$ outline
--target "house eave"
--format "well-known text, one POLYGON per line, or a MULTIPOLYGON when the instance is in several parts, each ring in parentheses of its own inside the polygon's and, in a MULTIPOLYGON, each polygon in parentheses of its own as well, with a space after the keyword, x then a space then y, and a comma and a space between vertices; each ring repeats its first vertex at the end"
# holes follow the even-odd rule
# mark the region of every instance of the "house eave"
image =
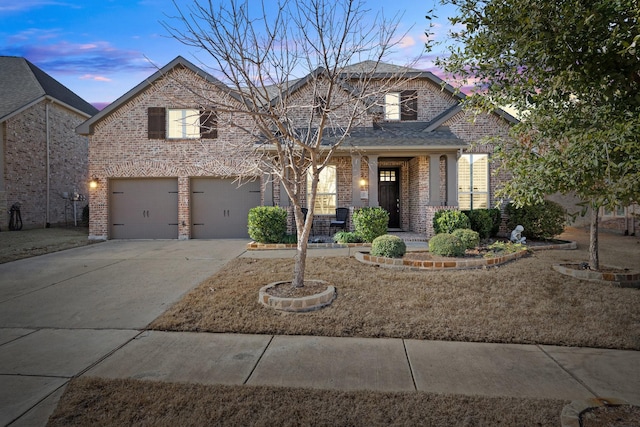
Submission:
POLYGON ((21 107, 11 112, 0 118, 0 122, 4 122, 15 116, 16 116, 43 101, 49 101, 59 105, 64 108, 69 110, 87 119, 88 119, 92 116, 80 110, 49 95, 43 95, 27 103, 21 107))

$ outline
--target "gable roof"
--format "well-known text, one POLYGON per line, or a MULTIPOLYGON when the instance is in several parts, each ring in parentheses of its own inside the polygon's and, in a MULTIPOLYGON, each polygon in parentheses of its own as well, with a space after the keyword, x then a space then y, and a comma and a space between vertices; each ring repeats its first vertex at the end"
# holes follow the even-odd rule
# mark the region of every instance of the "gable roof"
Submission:
POLYGON ((88 117, 99 112, 96 108, 90 104, 39 68, 24 58, 18 57, 0 56, 0 121, 4 120, 15 113, 47 97, 67 106, 88 117))
POLYGON ((181 56, 178 56, 170 62, 158 70, 148 78, 124 94, 88 120, 76 128, 76 132, 83 135, 91 134, 96 123, 112 113, 136 96, 150 87, 159 79, 166 75, 170 71, 177 67, 183 67, 188 69, 205 80, 211 83, 240 102, 246 102, 240 96, 219 80, 212 76, 181 56))

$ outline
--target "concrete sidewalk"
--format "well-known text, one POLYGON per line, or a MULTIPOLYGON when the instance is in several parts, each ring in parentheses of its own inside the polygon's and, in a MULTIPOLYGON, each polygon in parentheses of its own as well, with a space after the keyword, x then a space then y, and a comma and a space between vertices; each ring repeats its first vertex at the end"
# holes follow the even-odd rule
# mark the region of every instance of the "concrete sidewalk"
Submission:
MULTIPOLYGON (((204 279, 236 256, 269 257, 294 256, 293 251, 245 252, 246 241, 195 241, 114 241, 0 265, 0 425, 25 426, 45 425, 70 379, 80 375, 218 384, 291 386, 347 390, 418 391, 494 396, 575 399, 594 397, 618 397, 640 405, 640 352, 567 347, 384 339, 162 332, 145 330, 146 325, 204 279)), ((348 256, 350 249, 312 250, 309 256, 348 256)))

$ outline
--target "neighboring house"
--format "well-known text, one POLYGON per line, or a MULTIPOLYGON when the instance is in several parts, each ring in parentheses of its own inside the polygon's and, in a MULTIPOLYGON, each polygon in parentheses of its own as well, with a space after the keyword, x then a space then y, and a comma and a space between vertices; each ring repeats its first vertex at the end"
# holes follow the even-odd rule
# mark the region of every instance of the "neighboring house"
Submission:
MULTIPOLYGON (((0 59, 0 147, 0 229, 6 232, 11 208, 16 202, 20 204, 22 221, 25 228, 46 227, 52 224, 73 223, 73 193, 87 196, 88 170, 88 138, 75 133, 75 128, 99 111, 23 57, 2 57, 0 59)), ((79 219, 86 202, 76 203, 79 219)))
MULTIPOLYGON (((197 98, 176 81, 190 81, 198 91, 206 90, 215 105, 216 96, 229 98, 230 94, 223 84, 182 57, 178 57, 77 128, 77 133, 89 136, 89 174, 96 184, 90 195, 90 238, 168 238, 173 239, 247 237, 247 210, 256 205, 290 205, 276 181, 263 176, 239 186, 229 177, 247 154, 232 150, 238 140, 252 142, 248 135, 229 125, 230 117, 218 116, 216 122, 206 122, 209 115, 201 112, 197 98), (179 117, 201 117, 199 124, 179 117)), ((474 116, 462 110, 459 103, 464 98, 432 73, 382 64, 379 73, 405 72, 406 81, 381 100, 382 110, 364 125, 355 128, 321 176, 314 218, 314 233, 325 234, 336 207, 382 206, 390 212, 389 228, 432 235, 432 216, 440 209, 486 208, 495 206, 494 191, 501 177, 492 176, 491 147, 479 145, 470 149, 470 143, 492 135, 505 135, 515 119, 503 112, 474 116)), ((295 87, 297 97, 313 96, 302 79, 295 87)), ((367 66, 363 62, 352 67, 367 66)))

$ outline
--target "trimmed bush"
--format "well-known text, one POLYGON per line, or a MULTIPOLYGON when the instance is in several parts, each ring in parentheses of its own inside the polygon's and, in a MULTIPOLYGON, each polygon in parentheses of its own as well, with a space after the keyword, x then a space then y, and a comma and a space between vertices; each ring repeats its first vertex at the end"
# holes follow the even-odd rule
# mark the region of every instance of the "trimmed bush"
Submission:
POLYGON ((365 242, 371 242, 378 237, 386 234, 389 220, 389 215, 387 211, 380 207, 363 207, 355 210, 352 218, 356 234, 357 233, 365 242))
POLYGON ((443 210, 438 212, 434 215, 433 224, 434 230, 436 234, 445 233, 450 233, 457 229, 469 229, 471 226, 469 219, 463 212, 456 210, 443 210))
POLYGON ((521 208, 517 208, 512 204, 507 205, 505 209, 505 213, 508 217, 507 226, 511 232, 517 225, 522 225, 524 229, 523 235, 529 239, 538 240, 553 238, 564 231, 566 213, 563 207, 556 202, 546 200, 542 203, 536 205, 524 206, 521 208))
POLYGON ((500 209, 498 208, 493 208, 488 210, 489 213, 492 219, 492 228, 490 232, 490 237, 496 237, 499 232, 502 219, 502 213, 500 209))
POLYGON ((285 239, 287 224, 287 211, 279 207, 265 206, 250 208, 248 215, 248 231, 250 238, 259 243, 281 243, 285 239))
POLYGON ((352 243, 361 243, 363 240, 360 235, 354 232, 338 231, 333 237, 334 242, 343 244, 352 243))
POLYGON ((474 248, 478 246, 480 240, 479 233, 473 230, 469 229, 455 229, 451 234, 456 237, 457 237, 461 240, 465 247, 465 249, 470 249, 474 248))
POLYGON ((460 238, 448 233, 441 233, 436 235, 429 240, 429 251, 436 255, 451 257, 459 257, 465 255, 465 247, 460 238))
POLYGON ((490 237, 494 225, 491 211, 487 209, 475 209, 470 211, 461 211, 466 215, 467 215, 470 221, 470 229, 476 231, 481 239, 485 239, 490 237))
POLYGON ((406 245, 400 237, 392 235, 382 235, 373 240, 370 254, 374 256, 380 256, 390 258, 401 258, 406 252, 406 245))

